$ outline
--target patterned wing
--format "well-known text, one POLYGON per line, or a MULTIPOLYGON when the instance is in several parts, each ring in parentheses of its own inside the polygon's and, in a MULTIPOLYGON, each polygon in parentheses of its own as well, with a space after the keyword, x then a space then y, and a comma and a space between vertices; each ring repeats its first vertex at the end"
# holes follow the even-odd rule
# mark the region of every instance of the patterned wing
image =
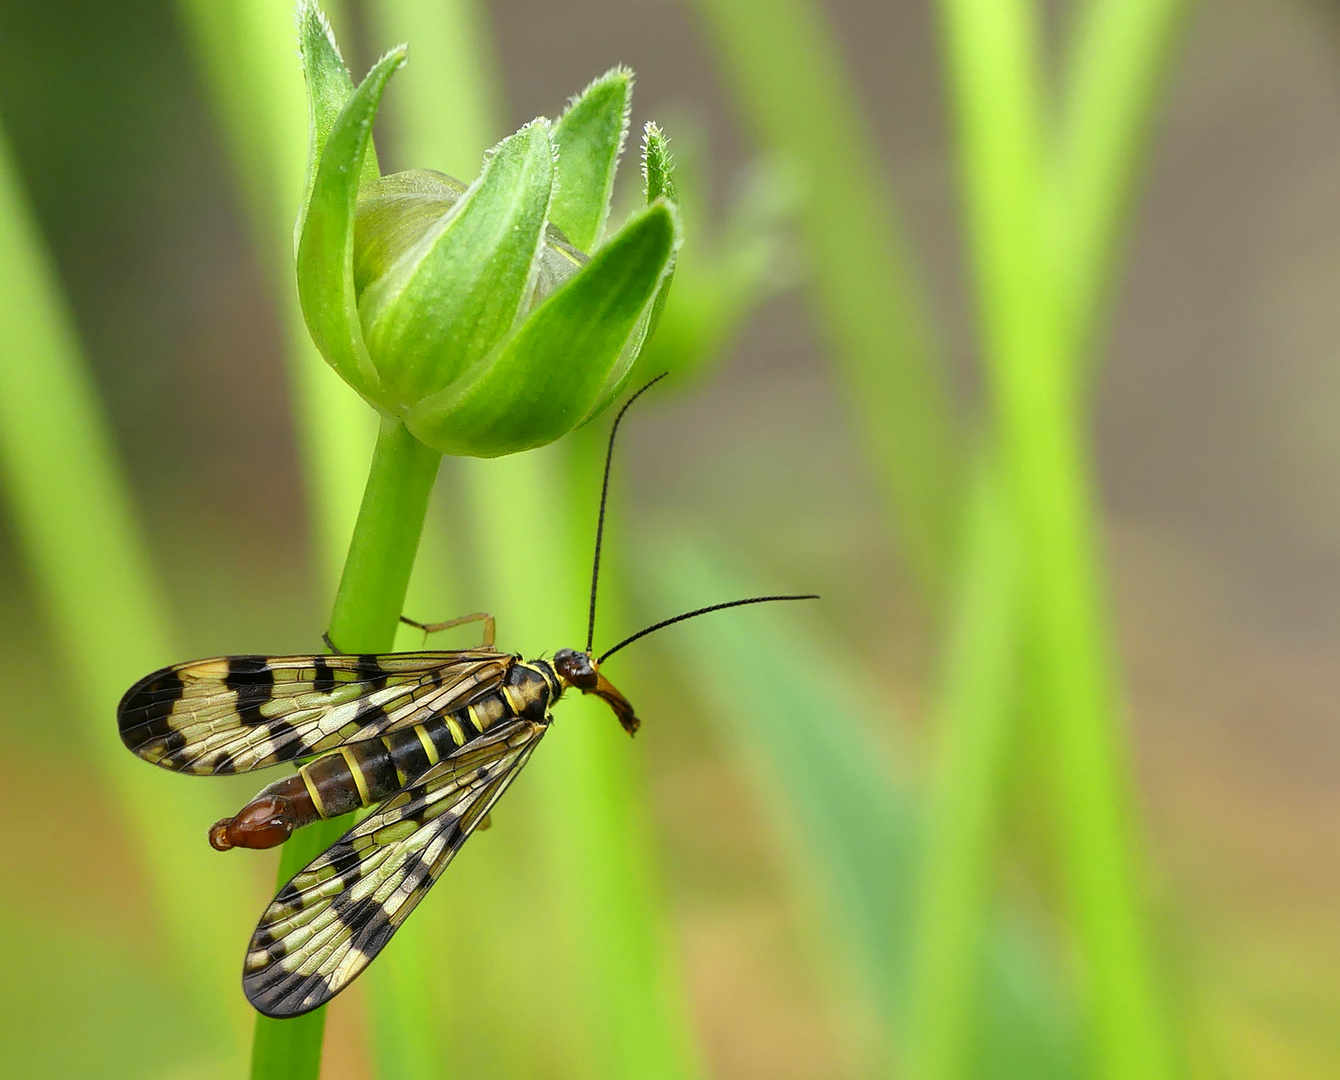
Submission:
POLYGON ((121 739, 136 755, 165 768, 192 774, 218 775, 246 771, 316 754, 343 743, 373 738, 462 707, 498 687, 514 658, 491 649, 381 654, 277 657, 239 656, 201 660, 161 669, 130 687, 117 708, 121 739))
POLYGON ((438 763, 415 785, 403 789, 296 875, 277 895, 262 916, 247 950, 242 987, 253 1006, 268 1017, 292 1017, 319 1007, 350 983, 387 943, 532 754, 547 725, 515 719, 438 763))

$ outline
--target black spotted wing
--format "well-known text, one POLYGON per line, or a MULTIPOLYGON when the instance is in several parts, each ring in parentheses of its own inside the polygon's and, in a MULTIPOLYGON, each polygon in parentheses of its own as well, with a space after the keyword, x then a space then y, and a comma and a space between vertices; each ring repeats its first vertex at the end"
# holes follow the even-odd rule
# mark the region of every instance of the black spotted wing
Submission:
POLYGON ((284 886, 263 914, 248 949, 243 972, 243 990, 254 1007, 267 1016, 282 1018, 299 1015, 319 1007, 350 983, 379 953, 527 761, 545 730, 545 725, 520 718, 501 726, 435 765, 423 778, 390 798, 284 886))
POLYGON ((513 658, 491 649, 380 654, 276 657, 240 656, 207 659, 175 665, 151 674, 131 687, 118 705, 118 723, 123 743, 140 757, 162 767, 186 773, 216 775, 246 771, 317 754, 344 743, 373 738, 466 706, 499 686, 513 658))

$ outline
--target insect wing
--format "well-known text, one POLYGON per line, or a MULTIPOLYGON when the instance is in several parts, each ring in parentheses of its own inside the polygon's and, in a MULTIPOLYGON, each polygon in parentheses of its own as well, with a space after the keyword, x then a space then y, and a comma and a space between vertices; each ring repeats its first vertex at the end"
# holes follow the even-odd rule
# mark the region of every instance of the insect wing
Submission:
POLYGON ((248 949, 243 976, 243 988, 251 1004, 265 1015, 282 1018, 299 1015, 322 1005, 351 982, 383 948, 530 757, 546 726, 522 719, 507 724, 434 766, 420 781, 396 794, 293 878, 278 894, 263 914, 248 949))
POLYGON ((491 649, 381 654, 282 657, 236 656, 190 662, 162 669, 132 685, 118 705, 118 723, 123 743, 137 755, 161 767, 192 774, 219 775, 246 771, 316 754, 341 744, 373 738, 462 707, 499 686, 512 658, 491 649))

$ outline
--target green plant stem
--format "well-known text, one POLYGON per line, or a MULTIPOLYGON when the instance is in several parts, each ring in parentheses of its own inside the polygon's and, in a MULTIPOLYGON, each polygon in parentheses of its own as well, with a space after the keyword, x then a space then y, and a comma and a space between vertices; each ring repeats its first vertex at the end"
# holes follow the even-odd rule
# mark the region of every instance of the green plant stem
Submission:
MULTIPOLYGON (((441 455, 417 442, 398 421, 387 419, 382 424, 357 521, 331 616, 329 637, 344 652, 386 652, 392 648, 441 455)), ((325 1009, 321 1008, 296 1019, 276 1020, 258 1016, 253 1051, 253 1080, 315 1080, 319 1072, 325 1009)), ((315 824, 296 834, 282 849, 278 881, 282 885, 343 833, 348 826, 348 818, 315 824)))
MULTIPOLYGON (((942 4, 959 117, 965 183, 982 311, 982 334, 1000 420, 1007 488, 1025 553, 1029 602, 1024 610, 1040 708, 1055 744, 1068 892, 1082 950, 1082 975, 1091 1025, 1091 1060, 1098 1074, 1115 1078, 1172 1076, 1179 1072, 1159 1005, 1142 913, 1127 764, 1117 729, 1117 706, 1108 654, 1089 465, 1083 445, 1084 405, 1075 391, 1079 349, 1092 335, 1117 231, 1117 213, 1133 172, 1134 149, 1153 90, 1162 43, 1168 13, 1143 4, 1133 17, 1107 8, 1087 14, 1077 56, 1072 116, 1091 126, 1111 119, 1111 132, 1094 133, 1071 121, 1057 167, 1049 175, 1043 153, 1034 28, 1026 4, 948 0, 942 4), (1110 63, 1105 53, 1113 29, 1121 32, 1110 63)), ((955 1074, 929 1042, 926 1077, 955 1074)), ((947 1014, 964 1006, 962 964, 959 991, 943 992, 947 1014)), ((965 849, 977 842, 987 825, 979 820, 960 837, 965 849)), ((932 1038, 947 1027, 943 1022, 927 1024, 932 1038)), ((978 798, 973 804, 989 814, 991 800, 978 798)))
MULTIPOLYGON (((308 108, 300 65, 295 61, 292 7, 272 0, 239 0, 223 5, 204 0, 179 0, 179 9, 229 150, 256 248, 275 295, 283 325, 298 444, 308 496, 316 562, 324 580, 335 587, 359 506, 358 478, 376 435, 376 417, 325 363, 309 337, 299 306, 294 282, 291 225, 301 199, 306 165, 308 108)), ((403 1005, 418 999, 428 964, 421 944, 423 913, 400 931, 368 977, 373 1014, 404 1021, 385 1042, 396 1059, 432 1063, 436 1055, 436 1025, 417 1021, 403 1005), (401 971, 407 960, 414 973, 401 971), (382 997, 395 998, 383 1007, 382 997)), ((411 580, 408 604, 416 612, 442 612, 450 606, 443 571, 450 555, 442 527, 426 527, 420 569, 411 580)), ((325 11, 338 23, 342 4, 326 0, 325 11)), ((310 1034, 319 1052, 320 1030, 317 1024, 310 1034)))
POLYGON ((383 419, 373 456, 372 465, 333 609, 329 633, 338 648, 347 652, 388 651, 392 648, 429 500, 442 455, 418 443, 399 422, 383 419))
MULTIPOLYGON (((371 39, 384 45, 410 41, 413 61, 400 73, 385 109, 391 140, 390 151, 399 158, 399 167, 432 167, 469 181, 477 173, 484 153, 500 134, 500 97, 482 12, 474 0, 372 0, 365 8, 371 39)), ((439 1018, 447 1009, 450 972, 444 972, 431 947, 438 922, 449 939, 455 919, 444 900, 423 907, 400 932, 367 976, 371 1034, 378 1073, 382 1080, 436 1080, 461 1059, 458 1049, 450 1045, 460 1034, 443 1031, 439 1018)), ((416 619, 441 619, 457 613, 440 574, 432 587, 419 577, 446 563, 449 552, 442 529, 429 531, 419 573, 411 583, 410 604, 416 619)), ((457 474, 472 463, 452 461, 457 474)))
POLYGON ((873 152, 876 142, 860 115, 855 92, 823 12, 810 0, 693 0, 757 140, 799 171, 805 189, 800 211, 820 323, 843 373, 849 401, 908 559, 932 594, 938 594, 948 575, 960 469, 952 404, 946 389, 913 259, 899 227, 894 200, 873 152))
POLYGON ((58 647, 64 673, 82 728, 70 743, 85 746, 113 792, 145 865, 155 914, 176 967, 211 1054, 241 1053, 245 1019, 229 990, 237 965, 228 934, 246 891, 243 881, 211 858, 200 831, 223 807, 214 793, 156 772, 133 758, 116 738, 115 702, 132 681, 175 658, 167 608, 110 429, 75 335, 74 325, 0 131, 0 349, 0 477, 14 527, 58 647), (201 934, 202 922, 216 928, 216 933, 201 934))
MULTIPOLYGON (((255 246, 276 297, 283 326, 298 445, 307 492, 316 560, 322 579, 335 587, 359 505, 358 477, 376 436, 376 417, 325 363, 310 339, 299 308, 293 274, 291 224, 301 198, 306 164, 308 110, 301 69, 294 59, 293 13, 289 6, 269 0, 241 0, 223 5, 204 0, 180 0, 179 8, 236 171, 255 246)), ((422 930, 422 915, 400 932, 368 979, 375 988, 385 972, 397 1002, 382 1009, 374 989, 373 1012, 405 1021, 388 1041, 397 1057, 431 1062, 436 1056, 435 1025, 412 1022, 403 1004, 417 999, 427 966, 424 950, 415 946, 422 930), (412 976, 396 970, 406 963, 420 965, 412 976)), ((441 522, 427 523, 418 570, 411 579, 408 606, 432 619, 450 607, 445 570, 451 554, 441 522)), ((328 1, 323 7, 338 23, 342 5, 328 1)))

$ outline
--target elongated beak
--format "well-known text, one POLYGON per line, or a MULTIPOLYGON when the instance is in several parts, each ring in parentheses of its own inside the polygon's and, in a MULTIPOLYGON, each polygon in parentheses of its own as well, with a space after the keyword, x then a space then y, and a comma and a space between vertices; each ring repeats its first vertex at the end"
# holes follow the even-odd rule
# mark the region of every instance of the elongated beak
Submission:
POLYGON ((631 736, 639 730, 640 722, 636 716, 632 705, 613 684, 608 681, 603 674, 597 673, 597 685, 584 693, 593 693, 602 698, 611 707, 622 726, 631 736))

